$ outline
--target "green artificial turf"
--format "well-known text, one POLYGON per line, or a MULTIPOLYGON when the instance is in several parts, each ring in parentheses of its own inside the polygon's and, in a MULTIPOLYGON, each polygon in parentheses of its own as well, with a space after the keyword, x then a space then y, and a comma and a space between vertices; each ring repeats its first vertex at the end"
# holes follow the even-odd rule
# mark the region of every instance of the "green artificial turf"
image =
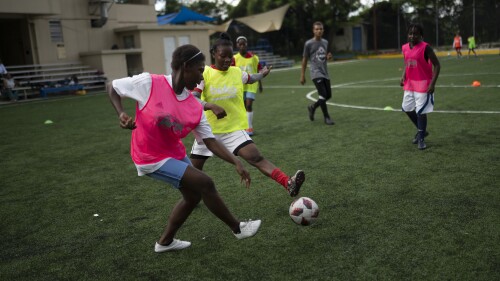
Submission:
MULTIPOLYGON (((337 125, 325 126, 318 109, 315 122, 309 121, 306 107, 310 102, 305 95, 318 98, 310 78, 303 87, 299 83, 300 69, 275 70, 263 81, 264 93, 258 94, 254 106, 254 140, 263 155, 287 173, 292 174, 299 168, 305 171, 306 179, 300 195, 314 199, 320 207, 320 216, 314 225, 305 227, 294 224, 288 216, 288 207, 292 200, 280 186, 245 163, 252 176, 252 187, 246 190, 232 166, 216 158, 208 160, 204 170, 213 177, 219 191, 231 210, 240 219, 262 219, 262 228, 255 237, 240 241, 200 203, 178 234, 177 238, 193 242, 191 247, 179 252, 156 254, 152 248, 162 231, 171 208, 180 197, 179 192, 165 184, 147 177, 138 177, 129 155, 130 131, 119 128, 116 115, 105 94, 59 98, 0 106, 0 136, 0 280, 500 280, 500 56, 483 56, 477 59, 441 58, 442 69, 435 94, 435 111, 428 116, 427 150, 420 151, 411 142, 416 130, 404 113, 400 112, 402 93, 399 83, 403 59, 375 59, 330 64, 333 91, 329 112, 337 125), (477 88, 469 86, 476 79, 483 85, 477 88), (395 110, 380 110, 388 106, 395 110), (54 124, 43 124, 50 119, 54 124)), ((184 141, 189 152, 194 138, 190 136, 184 141)), ((128 100, 127 111, 133 116, 135 106, 128 100)))

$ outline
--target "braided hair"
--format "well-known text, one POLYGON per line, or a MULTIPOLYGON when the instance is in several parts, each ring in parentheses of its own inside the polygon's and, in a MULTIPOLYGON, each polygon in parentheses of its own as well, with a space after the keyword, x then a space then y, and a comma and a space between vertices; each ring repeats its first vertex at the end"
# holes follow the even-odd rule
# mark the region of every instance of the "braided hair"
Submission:
POLYGON ((411 23, 408 28, 408 33, 409 33, 411 29, 415 29, 419 31, 420 35, 423 36, 424 34, 422 25, 421 25, 417 23, 411 23))
POLYGON ((219 37, 214 43, 210 49, 210 53, 213 54, 215 54, 215 52, 219 46, 230 46, 232 49, 233 45, 230 37, 227 33, 223 32, 224 33, 221 33, 219 37))

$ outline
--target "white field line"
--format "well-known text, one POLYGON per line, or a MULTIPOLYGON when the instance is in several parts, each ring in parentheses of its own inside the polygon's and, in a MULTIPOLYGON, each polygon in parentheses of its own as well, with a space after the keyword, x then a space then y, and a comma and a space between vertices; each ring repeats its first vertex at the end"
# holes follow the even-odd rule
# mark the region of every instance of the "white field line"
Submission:
MULTIPOLYGON (((402 88, 398 85, 380 85, 368 84, 371 83, 393 81, 399 81, 401 78, 389 78, 385 79, 382 79, 359 81, 334 85, 331 88, 402 88)), ((286 85, 288 86, 280 85, 266 86, 266 88, 283 89, 315 89, 306 94, 307 98, 312 101, 318 101, 312 96, 317 92, 311 81, 309 85, 303 86, 299 85, 295 86, 286 85)), ((347 108, 370 110, 391 111, 400 112, 402 109, 395 109, 389 110, 382 108, 373 107, 357 105, 339 104, 340 103, 327 102, 328 105, 347 108)), ((441 113, 466 114, 500 114, 500 111, 482 111, 460 110, 451 110, 447 111, 443 110, 435 110, 432 112, 441 113)), ((467 73, 469 74, 451 75, 440 75, 440 77, 465 76, 492 75, 499 75, 500 73, 467 73)), ((446 85, 436 85, 437 88, 471 88, 471 85, 456 85, 452 84, 446 85)), ((500 88, 500 85, 480 85, 484 88, 500 88)))

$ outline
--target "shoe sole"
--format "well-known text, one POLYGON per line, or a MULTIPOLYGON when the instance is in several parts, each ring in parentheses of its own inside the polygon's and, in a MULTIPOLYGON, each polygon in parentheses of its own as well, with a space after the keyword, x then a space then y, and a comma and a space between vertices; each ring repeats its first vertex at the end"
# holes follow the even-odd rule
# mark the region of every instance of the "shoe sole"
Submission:
POLYGON ((301 186, 304 183, 305 179, 305 173, 301 170, 298 170, 294 176, 295 178, 295 186, 290 192, 290 196, 293 197, 297 196, 299 194, 301 186))

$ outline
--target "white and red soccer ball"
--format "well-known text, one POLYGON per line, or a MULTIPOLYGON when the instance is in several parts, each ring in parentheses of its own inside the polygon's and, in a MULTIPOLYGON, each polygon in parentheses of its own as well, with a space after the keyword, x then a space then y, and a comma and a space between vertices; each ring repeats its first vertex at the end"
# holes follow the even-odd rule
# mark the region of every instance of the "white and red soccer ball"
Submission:
POLYGON ((319 212, 319 208, 316 202, 310 198, 306 197, 300 197, 292 202, 289 209, 289 214, 292 220, 297 224, 306 226, 312 224, 318 218, 319 212))

